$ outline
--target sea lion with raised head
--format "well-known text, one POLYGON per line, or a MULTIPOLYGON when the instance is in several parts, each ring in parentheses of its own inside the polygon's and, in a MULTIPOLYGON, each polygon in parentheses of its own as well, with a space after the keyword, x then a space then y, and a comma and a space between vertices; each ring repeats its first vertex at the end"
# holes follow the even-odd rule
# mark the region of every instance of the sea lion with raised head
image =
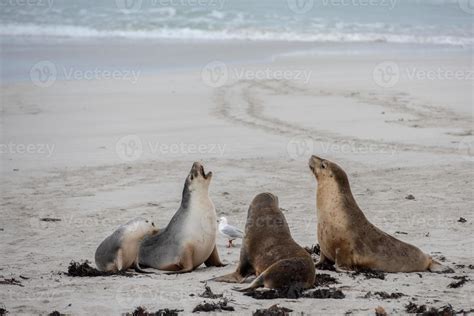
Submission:
POLYGON ((317 266, 327 262, 335 263, 337 270, 346 270, 369 269, 387 272, 414 272, 427 271, 438 272, 449 271, 450 269, 433 260, 430 256, 422 252, 419 248, 399 240, 387 234, 376 227, 367 219, 353 197, 347 175, 341 167, 335 163, 312 155, 309 161, 309 166, 317 180, 317 234, 321 252, 321 256, 317 266))
POLYGON ((95 260, 98 270, 106 272, 111 272, 115 273, 121 271, 127 270, 133 266, 137 272, 145 273, 140 268, 138 260, 139 246, 142 240, 147 236, 153 235, 159 231, 155 226, 154 223, 142 218, 137 218, 121 226, 111 235, 106 238, 98 247, 95 254, 95 260))
POLYGON ((209 196, 209 187, 212 177, 212 171, 206 174, 201 163, 195 162, 185 181, 180 207, 171 220, 167 227, 158 234, 143 241, 140 249, 139 260, 140 264, 161 270, 172 271, 176 273, 183 273, 192 271, 203 263, 207 266, 222 266, 216 247, 217 219, 214 205, 209 196))
POLYGON ((309 253, 294 241, 285 218, 279 207, 278 198, 270 193, 263 193, 256 196, 249 207, 238 267, 234 273, 212 279, 216 282, 243 283, 248 276, 257 275, 256 279, 246 288, 239 291, 247 291, 259 287, 274 288, 286 288, 291 287, 308 288, 313 286, 315 278, 315 266, 309 253))

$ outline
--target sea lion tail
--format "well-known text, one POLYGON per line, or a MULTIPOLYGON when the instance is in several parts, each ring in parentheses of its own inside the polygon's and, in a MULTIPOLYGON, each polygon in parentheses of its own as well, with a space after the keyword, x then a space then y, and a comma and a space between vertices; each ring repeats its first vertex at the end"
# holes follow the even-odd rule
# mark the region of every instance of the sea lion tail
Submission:
POLYGON ((454 271, 453 269, 438 262, 438 261, 431 259, 431 261, 428 267, 428 269, 430 272, 437 273, 453 273, 454 271))

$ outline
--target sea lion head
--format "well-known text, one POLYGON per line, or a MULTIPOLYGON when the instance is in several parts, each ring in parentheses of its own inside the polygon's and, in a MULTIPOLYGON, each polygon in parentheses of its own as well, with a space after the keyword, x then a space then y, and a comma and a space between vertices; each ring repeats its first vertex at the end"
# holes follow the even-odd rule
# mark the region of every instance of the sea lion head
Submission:
POLYGON ((313 173, 319 183, 321 183, 329 181, 338 183, 340 186, 344 187, 349 184, 348 178, 344 170, 340 166, 335 163, 317 156, 313 155, 309 160, 309 167, 313 173))
POLYGON ((279 200, 277 196, 271 193, 261 193, 254 197, 248 210, 247 219, 245 229, 247 235, 251 236, 255 234, 257 236, 264 236, 268 234, 280 236, 290 234, 287 222, 279 206, 279 200))
POLYGON ((254 198, 251 203, 251 208, 255 209, 266 208, 266 207, 271 208, 279 208, 279 201, 277 196, 271 193, 261 193, 254 197, 254 198))
POLYGON ((202 164, 198 162, 194 162, 194 163, 186 179, 185 185, 185 189, 190 192, 203 190, 207 191, 212 178, 212 172, 208 172, 206 175, 204 168, 202 164))
POLYGON ((159 230, 156 228, 154 223, 153 222, 143 218, 137 218, 130 221, 126 224, 124 225, 126 232, 126 234, 130 234, 138 239, 143 239, 144 237, 156 234, 159 230))

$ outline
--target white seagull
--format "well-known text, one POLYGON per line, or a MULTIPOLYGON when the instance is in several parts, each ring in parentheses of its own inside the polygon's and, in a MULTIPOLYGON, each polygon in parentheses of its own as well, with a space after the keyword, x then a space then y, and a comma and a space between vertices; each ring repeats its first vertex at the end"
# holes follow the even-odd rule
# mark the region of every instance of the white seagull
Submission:
POLYGON ((243 231, 233 226, 229 225, 228 224, 226 217, 222 217, 218 220, 219 224, 218 229, 220 233, 228 238, 228 243, 227 248, 229 248, 233 246, 232 241, 238 238, 242 238, 244 234, 243 231))

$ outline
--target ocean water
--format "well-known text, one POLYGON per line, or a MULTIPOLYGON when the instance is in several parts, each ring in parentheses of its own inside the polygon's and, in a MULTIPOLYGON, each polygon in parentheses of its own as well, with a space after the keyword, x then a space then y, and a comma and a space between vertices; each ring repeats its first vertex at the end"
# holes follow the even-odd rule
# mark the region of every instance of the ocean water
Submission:
POLYGON ((201 0, 0 0, 0 36, 15 36, 69 38, 101 38, 168 39, 208 41, 229 40, 277 41, 344 43, 391 43, 472 47, 474 43, 473 34, 474 6, 470 0, 201 0))

